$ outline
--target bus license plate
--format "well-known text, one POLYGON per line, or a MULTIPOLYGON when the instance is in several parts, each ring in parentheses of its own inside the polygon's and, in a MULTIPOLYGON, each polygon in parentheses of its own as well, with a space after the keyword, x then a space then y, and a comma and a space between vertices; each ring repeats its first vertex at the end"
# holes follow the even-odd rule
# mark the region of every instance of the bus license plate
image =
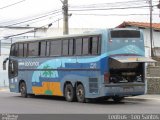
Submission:
POLYGON ((133 92, 133 88, 129 87, 124 87, 123 90, 125 92, 133 92))

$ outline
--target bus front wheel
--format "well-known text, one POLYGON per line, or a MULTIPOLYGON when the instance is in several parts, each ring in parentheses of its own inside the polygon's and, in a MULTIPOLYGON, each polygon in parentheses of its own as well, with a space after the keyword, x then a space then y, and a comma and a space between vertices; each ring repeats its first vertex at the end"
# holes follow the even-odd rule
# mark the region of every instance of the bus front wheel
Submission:
POLYGON ((85 90, 82 84, 79 84, 76 89, 76 91, 77 101, 83 103, 85 102, 85 90))
POLYGON ((75 92, 73 86, 69 83, 65 85, 64 95, 66 100, 66 101, 71 102, 73 102, 75 99, 75 92))
POLYGON ((27 96, 27 88, 25 82, 21 82, 20 85, 20 92, 22 97, 26 98, 27 96))

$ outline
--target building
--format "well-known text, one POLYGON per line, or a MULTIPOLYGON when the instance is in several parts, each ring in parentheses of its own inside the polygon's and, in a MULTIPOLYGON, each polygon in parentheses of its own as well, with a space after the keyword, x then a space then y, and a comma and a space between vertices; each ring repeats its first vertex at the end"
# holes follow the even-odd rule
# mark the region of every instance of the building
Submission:
MULTIPOLYGON (((123 23, 117 26, 117 28, 137 28, 142 30, 144 34, 144 38, 146 50, 146 56, 151 56, 150 50, 151 46, 150 37, 150 23, 138 22, 123 22, 123 23)), ((159 48, 160 50, 160 23, 152 23, 153 33, 153 48, 154 56, 160 57, 159 48)))

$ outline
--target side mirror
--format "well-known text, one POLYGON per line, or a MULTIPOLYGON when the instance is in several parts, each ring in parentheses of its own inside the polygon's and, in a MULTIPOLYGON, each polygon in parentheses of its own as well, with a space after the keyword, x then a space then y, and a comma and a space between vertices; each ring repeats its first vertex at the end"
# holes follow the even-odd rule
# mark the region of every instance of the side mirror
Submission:
POLYGON ((6 63, 9 59, 10 58, 6 58, 3 62, 3 70, 6 70, 6 63))

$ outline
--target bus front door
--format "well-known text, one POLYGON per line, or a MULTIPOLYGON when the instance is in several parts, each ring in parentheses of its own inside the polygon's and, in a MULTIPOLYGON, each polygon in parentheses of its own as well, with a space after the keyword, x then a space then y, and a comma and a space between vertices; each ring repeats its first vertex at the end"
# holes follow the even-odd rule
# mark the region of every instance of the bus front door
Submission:
POLYGON ((18 76, 18 62, 15 60, 10 59, 9 62, 8 72, 9 78, 10 79, 14 78, 18 76))

